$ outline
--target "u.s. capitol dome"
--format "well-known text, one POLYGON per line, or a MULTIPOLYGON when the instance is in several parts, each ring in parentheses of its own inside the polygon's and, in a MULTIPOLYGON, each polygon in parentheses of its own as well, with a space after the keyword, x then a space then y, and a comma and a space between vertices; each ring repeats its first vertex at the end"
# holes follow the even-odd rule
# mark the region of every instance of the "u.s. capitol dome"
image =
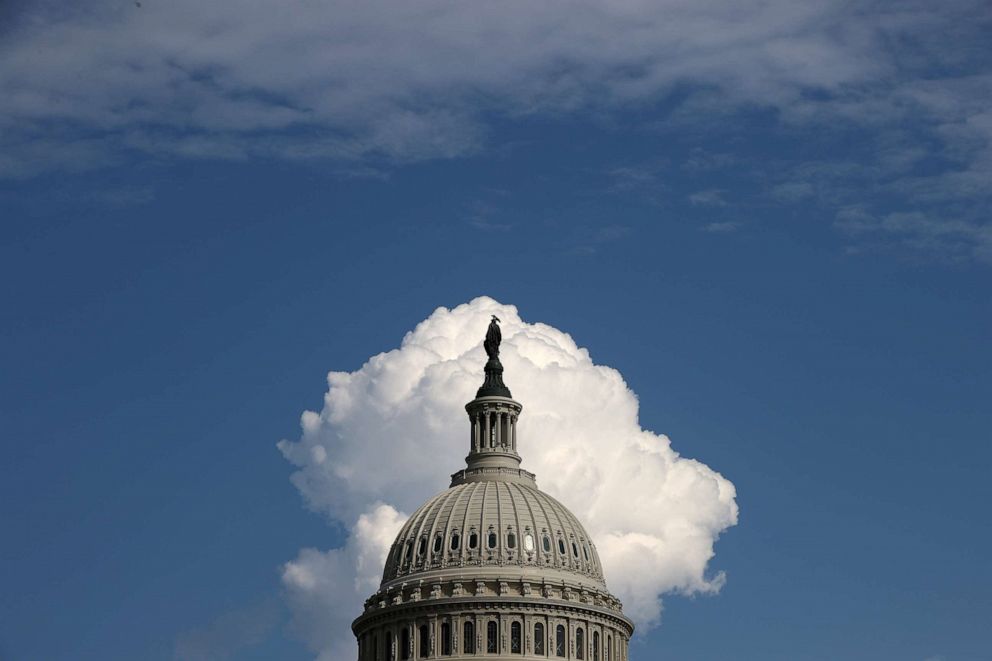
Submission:
POLYGON ((499 354, 500 334, 497 318, 492 320, 484 342, 489 359, 485 367, 486 380, 466 409, 470 420, 470 448, 465 468, 453 474, 450 487, 427 501, 405 523, 389 550, 379 590, 365 601, 364 613, 351 625, 358 641, 358 661, 405 661, 415 659, 537 658, 580 659, 586 661, 625 661, 633 623, 623 615, 621 602, 608 591, 596 547, 579 520, 564 505, 538 489, 534 475, 520 468, 521 458, 518 453, 517 420, 523 409, 503 383, 499 354))

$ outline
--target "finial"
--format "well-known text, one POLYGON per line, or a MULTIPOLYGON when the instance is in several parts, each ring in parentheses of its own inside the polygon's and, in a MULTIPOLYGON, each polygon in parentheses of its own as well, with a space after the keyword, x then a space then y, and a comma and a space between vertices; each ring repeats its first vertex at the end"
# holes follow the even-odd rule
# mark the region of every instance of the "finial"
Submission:
POLYGON ((484 347, 488 357, 485 369, 485 380, 483 385, 477 392, 477 397, 494 396, 511 397, 510 391, 503 382, 502 377, 503 368, 499 360, 499 349, 501 342, 500 318, 493 314, 484 341, 484 347))

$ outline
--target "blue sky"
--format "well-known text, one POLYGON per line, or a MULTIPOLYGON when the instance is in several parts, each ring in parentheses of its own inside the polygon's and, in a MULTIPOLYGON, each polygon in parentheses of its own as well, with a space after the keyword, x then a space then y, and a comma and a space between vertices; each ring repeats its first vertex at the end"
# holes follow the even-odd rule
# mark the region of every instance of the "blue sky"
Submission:
POLYGON ((278 572, 302 547, 331 548, 344 544, 347 528, 307 509, 275 442, 298 438, 300 412, 320 408, 328 370, 356 370, 437 309, 487 295, 571 334, 598 362, 618 369, 639 398, 641 426, 670 436, 676 449, 720 472, 735 484, 741 520, 719 539, 711 568, 728 576, 719 595, 666 598, 662 624, 634 642, 633 659, 980 661, 992 650, 989 403, 992 126, 988 7, 963 1, 932 10, 924 3, 626 3, 601 5, 301 3, 277 11, 263 2, 225 5, 143 2, 86 4, 70 11, 44 2, 15 2, 0 9, 0 366, 0 422, 5 460, 0 463, 0 659, 306 659, 314 656, 291 623, 278 572))

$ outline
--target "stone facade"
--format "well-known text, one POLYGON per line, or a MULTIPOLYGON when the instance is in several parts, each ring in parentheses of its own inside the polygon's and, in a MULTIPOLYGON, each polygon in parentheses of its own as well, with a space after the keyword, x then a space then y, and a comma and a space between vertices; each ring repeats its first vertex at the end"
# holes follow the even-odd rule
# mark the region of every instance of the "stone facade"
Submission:
POLYGON ((530 658, 579 659, 586 661, 625 661, 633 624, 623 615, 621 602, 607 590, 596 546, 576 517, 556 500, 538 489, 534 475, 521 469, 517 446, 516 422, 523 409, 502 383, 502 368, 498 359, 498 326, 492 343, 494 320, 487 338, 486 382, 475 399, 465 406, 471 423, 467 467, 453 474, 451 486, 422 505, 401 529, 389 552, 379 590, 366 601, 363 614, 351 625, 358 641, 358 661, 403 661, 421 659, 530 658), (494 382, 505 396, 492 394, 494 382))

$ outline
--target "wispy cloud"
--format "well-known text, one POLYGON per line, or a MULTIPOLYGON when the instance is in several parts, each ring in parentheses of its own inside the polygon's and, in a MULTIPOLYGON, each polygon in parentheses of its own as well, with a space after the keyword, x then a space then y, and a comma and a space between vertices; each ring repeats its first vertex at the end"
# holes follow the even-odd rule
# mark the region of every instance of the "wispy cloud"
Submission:
POLYGON ((96 202, 103 205, 120 208, 126 207, 139 206, 152 202, 155 198, 155 190, 150 187, 124 187, 122 188, 109 188, 102 190, 95 190, 90 193, 90 198, 96 202))
POLYGON ((638 165, 625 165, 611 168, 606 171, 607 176, 612 180, 611 191, 618 192, 625 192, 633 190, 642 190, 648 188, 656 188, 659 184, 659 170, 658 166, 638 165))
POLYGON ((469 209, 466 215, 469 224, 476 229, 487 232, 504 232, 509 231, 513 227, 512 223, 501 219, 499 209, 495 204, 482 200, 476 200, 469 205, 469 209))
POLYGON ((688 197, 691 204, 695 206, 726 206, 727 204, 724 198, 725 191, 717 189, 709 189, 692 193, 688 197))
POLYGON ((573 235, 571 253, 578 255, 594 255, 605 245, 618 241, 630 235, 631 227, 620 224, 608 224, 600 227, 585 227, 577 229, 573 235))
MULTIPOLYGON (((873 154, 857 161, 790 162, 763 195, 778 203, 873 207, 876 214, 924 212, 936 222, 986 223, 992 180, 991 56, 987 46, 992 17, 981 0, 957 0, 941 3, 877 3, 855 7, 841 0, 799 3, 790 0, 632 3, 580 1, 562 5, 513 1, 495 4, 429 0, 412 4, 389 0, 275 3, 266 1, 117 3, 103 0, 66 12, 49 3, 26 4, 9 12, 0 51, 0 177, 22 177, 52 170, 77 171, 136 158, 333 161, 339 171, 373 171, 419 160, 457 157, 488 150, 497 121, 535 115, 630 118, 624 112, 635 108, 644 124, 671 125, 704 121, 733 136, 738 114, 759 110, 775 118, 776 125, 821 136, 846 135, 853 150, 867 139, 873 154)), ((683 173, 710 173, 749 166, 730 145, 701 145, 680 167, 683 173)), ((612 170, 613 192, 658 188, 657 173, 633 165, 612 170)), ((694 205, 720 205, 721 192, 705 188, 690 195, 694 205)), ((497 229, 506 223, 481 219, 479 229, 497 229)))
POLYGON ((203 627, 183 633, 175 641, 174 656, 177 661, 223 661, 236 658, 237 654, 264 641, 284 617, 284 609, 279 600, 273 597, 260 602, 224 613, 203 627))
POLYGON ((815 187, 810 181, 794 180, 774 185, 769 191, 769 195, 774 199, 785 202, 797 202, 814 196, 815 192, 815 187))
POLYGON ((734 232, 740 227, 740 223, 731 221, 726 221, 724 222, 712 222, 703 226, 703 231, 710 233, 715 233, 722 234, 734 232))
POLYGON ((985 222, 970 221, 959 218, 939 218, 920 212, 899 212, 876 216, 856 207, 841 210, 837 215, 836 226, 853 239, 859 240, 857 245, 871 247, 898 247, 919 255, 934 256, 953 261, 968 261, 975 260, 992 263, 992 226, 985 222))
POLYGON ((699 147, 695 147, 690 155, 680 166, 683 170, 690 172, 707 172, 729 168, 737 164, 740 159, 733 154, 725 152, 711 152, 699 147))
MULTIPOLYGON (((873 89, 899 72, 901 55, 891 44, 946 27, 949 8, 854 11, 844 2, 796 3, 785 0, 757 3, 604 3, 585 1, 562 6, 515 2, 492 5, 434 0, 413 5, 392 0, 282 4, 237 0, 220 5, 179 0, 167 3, 96 3, 72 12, 57 12, 44 5, 23 8, 21 18, 10 22, 0 53, 0 123, 5 131, 6 172, 35 170, 46 156, 57 166, 58 151, 88 135, 100 152, 134 150, 191 157, 242 158, 257 154, 296 159, 378 157, 400 161, 454 156, 477 150, 485 138, 484 112, 512 114, 595 107, 610 109, 658 98, 680 85, 696 85, 728 108, 754 104, 779 109, 797 119, 823 112, 869 121, 873 89), (64 139, 25 145, 24 135, 59 135, 64 139), (833 101, 817 105, 808 100, 812 89, 833 101)), ((942 97, 939 79, 934 87, 919 86, 911 95, 917 105, 938 114, 954 112, 942 97)), ((980 3, 958 2, 957 14, 980 10, 980 3)))

